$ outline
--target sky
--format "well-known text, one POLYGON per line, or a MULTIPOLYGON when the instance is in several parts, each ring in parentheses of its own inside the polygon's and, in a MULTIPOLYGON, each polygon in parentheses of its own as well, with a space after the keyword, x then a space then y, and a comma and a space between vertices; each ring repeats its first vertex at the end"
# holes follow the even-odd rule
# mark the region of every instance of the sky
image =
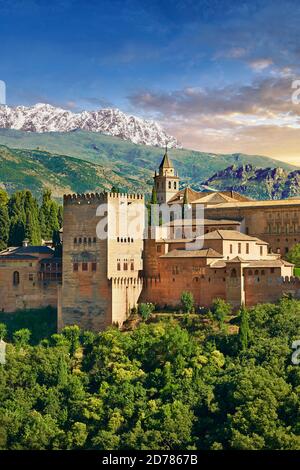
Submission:
POLYGON ((140 117, 156 120, 185 147, 215 153, 239 152, 271 156, 300 166, 300 94, 292 101, 292 97, 300 86, 300 0, 148 0, 51 0, 0 0, 0 79, 5 81, 7 89, 7 104, 13 106, 45 102, 77 112, 85 109, 94 110, 105 107, 115 107, 140 117))

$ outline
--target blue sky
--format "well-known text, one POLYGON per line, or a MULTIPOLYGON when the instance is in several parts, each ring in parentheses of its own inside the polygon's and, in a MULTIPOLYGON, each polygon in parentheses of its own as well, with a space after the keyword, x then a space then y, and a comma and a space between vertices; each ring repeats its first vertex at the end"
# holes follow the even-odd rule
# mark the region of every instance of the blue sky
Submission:
POLYGON ((139 116, 158 120, 187 147, 216 152, 241 152, 271 155, 300 165, 299 136, 299 105, 293 105, 291 99, 291 84, 294 79, 300 78, 300 1, 254 0, 250 1, 222 0, 175 0, 171 1, 101 0, 54 0, 50 2, 42 0, 0 0, 0 42, 1 46, 0 77, 7 85, 7 104, 12 105, 30 105, 39 102, 46 102, 76 111, 106 107, 116 107, 139 116))

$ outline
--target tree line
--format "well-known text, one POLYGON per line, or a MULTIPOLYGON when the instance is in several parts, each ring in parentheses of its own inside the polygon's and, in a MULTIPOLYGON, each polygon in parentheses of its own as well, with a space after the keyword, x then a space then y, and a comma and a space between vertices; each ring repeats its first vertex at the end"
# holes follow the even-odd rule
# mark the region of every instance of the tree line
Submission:
POLYGON ((24 240, 27 239, 30 245, 41 245, 42 240, 52 240, 54 236, 57 240, 57 233, 62 226, 62 206, 52 199, 50 190, 46 189, 43 193, 41 204, 39 204, 37 199, 33 196, 30 190, 26 190, 18 191, 9 196, 7 192, 0 188, 0 250, 4 249, 8 246, 21 246, 24 240))
POLYGON ((222 319, 232 313, 226 303, 216 302, 211 316, 187 314, 167 320, 151 319, 131 331, 122 331, 114 327, 99 333, 80 330, 78 326, 68 326, 59 334, 53 334, 37 343, 31 342, 31 331, 23 327, 19 330, 6 332, 5 324, 0 325, 0 336, 8 341, 5 365, 0 365, 0 449, 91 449, 104 450, 123 449, 204 450, 237 449, 264 450, 269 449, 300 450, 300 367, 292 362, 292 344, 300 336, 300 302, 289 298, 284 298, 276 304, 263 304, 250 309, 243 309, 226 324, 222 319))

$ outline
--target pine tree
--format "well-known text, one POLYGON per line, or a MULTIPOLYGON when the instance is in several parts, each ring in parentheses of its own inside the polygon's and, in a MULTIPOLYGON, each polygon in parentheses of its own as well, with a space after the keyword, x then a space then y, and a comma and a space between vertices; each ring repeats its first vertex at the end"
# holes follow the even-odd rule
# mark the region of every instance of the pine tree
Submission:
POLYGON ((242 351, 246 351, 248 347, 249 337, 249 329, 248 312, 244 306, 240 309, 240 321, 239 336, 239 340, 242 351))
POLYGON ((152 226, 158 226, 159 224, 159 222, 156 211, 158 202, 157 199, 157 192, 155 187, 153 187, 152 191, 150 209, 150 221, 152 226))

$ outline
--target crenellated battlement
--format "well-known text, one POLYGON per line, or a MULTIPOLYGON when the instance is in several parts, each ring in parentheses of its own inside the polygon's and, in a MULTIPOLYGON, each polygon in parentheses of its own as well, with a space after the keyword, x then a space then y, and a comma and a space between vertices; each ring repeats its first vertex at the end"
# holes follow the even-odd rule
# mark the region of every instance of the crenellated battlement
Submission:
POLYGON ((74 204, 97 202, 106 200, 106 193, 102 192, 104 193, 85 193, 79 194, 75 193, 71 194, 65 194, 63 198, 64 202, 64 206, 66 204, 74 204))
POLYGON ((111 277, 112 284, 115 286, 120 286, 124 285, 129 286, 129 285, 138 286, 142 286, 143 284, 143 278, 139 277, 113 277, 112 279, 111 277))
POLYGON ((285 276, 287 277, 281 277, 280 279, 280 283, 284 286, 295 286, 300 288, 300 278, 298 277, 291 277, 285 276))
POLYGON ((144 201, 144 195, 136 193, 131 194, 129 193, 104 192, 103 192, 101 193, 83 193, 81 194, 77 193, 69 194, 65 194, 63 198, 65 204, 90 204, 93 202, 106 202, 109 200, 119 200, 123 199, 135 201, 144 201))
POLYGON ((113 199, 123 199, 138 200, 142 201, 144 200, 144 196, 143 194, 135 193, 122 193, 111 192, 107 193, 108 198, 113 199))

